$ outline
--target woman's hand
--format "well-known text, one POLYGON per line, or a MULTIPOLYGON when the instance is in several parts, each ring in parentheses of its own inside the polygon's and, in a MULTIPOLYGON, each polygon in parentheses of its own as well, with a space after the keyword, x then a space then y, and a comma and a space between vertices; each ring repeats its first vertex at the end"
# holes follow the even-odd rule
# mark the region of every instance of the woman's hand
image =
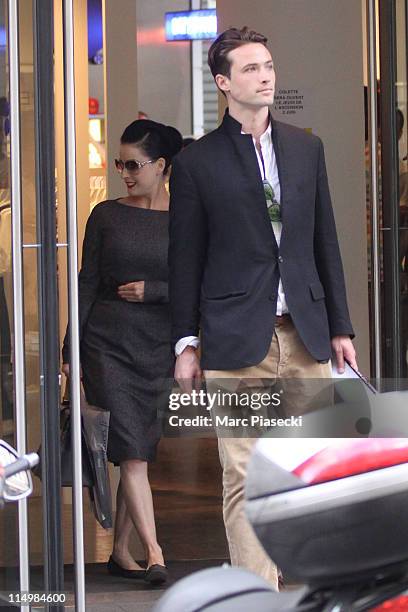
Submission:
POLYGON ((119 297, 127 301, 132 302, 144 302, 144 281, 135 281, 118 287, 118 293, 119 297))

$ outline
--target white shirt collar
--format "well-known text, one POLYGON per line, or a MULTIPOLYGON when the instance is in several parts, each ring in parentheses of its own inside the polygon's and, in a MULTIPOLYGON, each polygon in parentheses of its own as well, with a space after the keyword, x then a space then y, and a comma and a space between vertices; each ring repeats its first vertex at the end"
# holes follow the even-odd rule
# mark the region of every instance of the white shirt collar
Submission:
MULTIPOLYGON (((261 142, 268 138, 271 138, 271 133, 272 129, 271 122, 269 122, 268 126, 262 135, 260 136, 260 140, 261 142)), ((241 134, 248 134, 242 130, 241 129, 241 134)), ((254 140, 255 140, 254 136, 253 139, 254 140)))

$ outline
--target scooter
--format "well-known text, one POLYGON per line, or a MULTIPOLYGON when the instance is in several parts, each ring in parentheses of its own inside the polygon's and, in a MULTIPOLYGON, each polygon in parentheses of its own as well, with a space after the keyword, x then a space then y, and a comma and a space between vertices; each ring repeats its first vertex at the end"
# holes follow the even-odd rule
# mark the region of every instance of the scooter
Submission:
POLYGON ((19 457, 15 449, 3 440, 0 440, 0 507, 6 502, 18 501, 30 495, 33 489, 33 485, 30 470, 39 463, 39 456, 35 453, 30 453, 19 457))
MULTIPOLYGON (((153 608, 153 612, 325 612, 408 611, 408 436, 403 438, 385 437, 317 438, 278 439, 264 438, 258 441, 249 464, 246 485, 246 509, 247 515, 262 545, 287 578, 302 586, 278 593, 263 579, 245 570, 228 566, 203 570, 182 579, 169 589, 153 608)), ((405 393, 394 412, 405 416, 408 406, 408 394, 405 393)), ((388 419, 394 417, 391 409, 388 419)))

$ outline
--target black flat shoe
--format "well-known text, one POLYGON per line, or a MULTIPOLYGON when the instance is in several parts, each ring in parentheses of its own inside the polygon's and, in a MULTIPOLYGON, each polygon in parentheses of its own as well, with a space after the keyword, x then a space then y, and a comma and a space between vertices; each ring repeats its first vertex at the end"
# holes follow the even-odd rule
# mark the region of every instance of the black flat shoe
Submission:
POLYGON ((168 580, 168 572, 167 567, 159 564, 152 564, 146 571, 144 579, 150 584, 155 585, 162 584, 168 580))
POLYGON ((146 574, 146 570, 129 570, 122 567, 110 556, 109 560, 107 564, 107 569, 109 573, 113 576, 132 579, 141 579, 145 578, 146 574))

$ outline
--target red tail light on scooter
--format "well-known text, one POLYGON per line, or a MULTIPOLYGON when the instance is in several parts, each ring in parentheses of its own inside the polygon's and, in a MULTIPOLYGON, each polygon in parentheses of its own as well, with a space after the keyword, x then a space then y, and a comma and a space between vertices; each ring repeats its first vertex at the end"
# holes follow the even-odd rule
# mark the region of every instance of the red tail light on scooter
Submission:
POLYGON ((386 602, 372 609, 371 612, 406 612, 408 609, 408 596, 402 595, 386 602))
POLYGON ((295 468, 292 473, 308 484, 315 484, 327 481, 343 478, 408 462, 408 438, 374 438, 372 439, 352 439, 345 441, 334 442, 329 446, 314 454, 295 468))

